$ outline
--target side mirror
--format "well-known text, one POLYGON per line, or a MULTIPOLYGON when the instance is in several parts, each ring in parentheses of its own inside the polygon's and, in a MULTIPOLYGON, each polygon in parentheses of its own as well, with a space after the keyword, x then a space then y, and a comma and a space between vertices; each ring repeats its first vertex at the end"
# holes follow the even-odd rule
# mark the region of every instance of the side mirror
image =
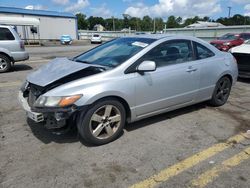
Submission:
POLYGON ((137 71, 140 72, 149 72, 157 70, 156 69, 156 63, 153 61, 144 61, 137 67, 137 71))

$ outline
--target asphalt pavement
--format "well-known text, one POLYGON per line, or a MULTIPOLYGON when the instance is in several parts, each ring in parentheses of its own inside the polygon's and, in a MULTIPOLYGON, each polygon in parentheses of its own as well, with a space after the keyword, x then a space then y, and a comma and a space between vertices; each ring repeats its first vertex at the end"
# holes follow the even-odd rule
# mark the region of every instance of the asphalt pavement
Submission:
POLYGON ((126 126, 122 135, 119 139, 106 145, 95 147, 87 145, 78 135, 76 131, 72 131, 66 134, 58 135, 53 134, 42 126, 26 119, 25 113, 18 103, 17 96, 18 90, 28 73, 32 72, 56 57, 72 57, 95 46, 87 44, 82 46, 30 47, 26 48, 30 55, 30 60, 16 63, 12 71, 0 75, 0 188, 9 187, 31 188, 38 187, 45 188, 58 187, 62 188, 67 187, 105 188, 142 187, 192 187, 227 188, 231 187, 244 188, 250 187, 250 141, 244 133, 250 128, 250 80, 239 80, 233 88, 229 100, 226 105, 216 108, 209 106, 205 103, 195 105, 146 119, 126 126))

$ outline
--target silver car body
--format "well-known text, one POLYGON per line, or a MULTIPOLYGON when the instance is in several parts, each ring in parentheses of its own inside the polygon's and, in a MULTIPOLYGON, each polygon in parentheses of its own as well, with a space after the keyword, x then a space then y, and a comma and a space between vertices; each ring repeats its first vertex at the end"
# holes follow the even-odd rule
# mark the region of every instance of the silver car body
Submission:
POLYGON ((13 40, 0 40, 0 52, 3 53, 9 57, 12 61, 13 62, 21 61, 29 59, 29 54, 25 51, 23 42, 18 35, 14 29, 10 26, 8 26, 0 25, 0 28, 6 28, 11 32, 15 39, 13 40))
MULTIPOLYGON (((234 84, 236 82, 238 74, 237 64, 230 53, 221 52, 214 47, 202 40, 193 37, 181 36, 153 35, 142 35, 134 37, 145 37, 158 39, 143 49, 138 53, 117 67, 113 69, 97 74, 91 76, 85 77, 66 83, 46 92, 43 96, 68 96, 78 94, 84 95, 74 104, 78 106, 84 106, 89 105, 100 99, 111 96, 116 97, 123 101, 129 109, 128 122, 133 122, 144 118, 190 105, 211 99, 217 81, 223 76, 228 75, 234 84), (141 74, 137 72, 129 73, 124 72, 129 67, 148 51, 165 41, 175 40, 176 39, 181 39, 195 41, 210 49, 215 55, 209 58, 161 67, 158 68, 154 71, 141 74)), ((41 78, 38 76, 30 76, 26 79, 30 82, 39 84, 41 78)), ((54 77, 47 80, 49 82, 57 77, 55 71, 54 77)), ((43 74, 49 74, 44 68, 43 74)), ((64 71, 68 71, 66 68, 64 71)))

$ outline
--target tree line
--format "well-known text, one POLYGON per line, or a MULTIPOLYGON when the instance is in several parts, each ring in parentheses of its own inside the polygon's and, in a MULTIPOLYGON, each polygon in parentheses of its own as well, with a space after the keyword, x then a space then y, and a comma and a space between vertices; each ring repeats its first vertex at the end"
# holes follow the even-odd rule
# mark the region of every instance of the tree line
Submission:
POLYGON ((113 18, 115 17, 105 19, 101 17, 95 17, 91 16, 87 18, 87 16, 81 13, 76 14, 78 22, 78 29, 87 30, 92 30, 96 24, 100 24, 105 27, 106 30, 111 31, 116 30, 114 31, 119 31, 125 28, 130 28, 131 30, 142 31, 160 31, 165 28, 182 28, 194 23, 198 21, 218 22, 226 26, 237 25, 250 25, 250 17, 237 14, 229 18, 227 17, 221 17, 215 20, 208 17, 207 16, 203 17, 199 17, 197 16, 183 20, 183 18, 174 16, 169 16, 165 22, 162 18, 152 18, 149 16, 144 16, 143 18, 131 17, 125 14, 123 18, 113 18))

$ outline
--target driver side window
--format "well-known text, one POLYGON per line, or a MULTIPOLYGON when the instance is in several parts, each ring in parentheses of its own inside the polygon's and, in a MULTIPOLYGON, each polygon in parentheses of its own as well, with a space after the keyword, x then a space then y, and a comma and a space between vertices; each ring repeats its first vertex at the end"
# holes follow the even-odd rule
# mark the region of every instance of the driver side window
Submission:
POLYGON ((193 55, 192 51, 191 42, 187 40, 171 40, 173 41, 168 41, 161 44, 157 46, 151 50, 142 57, 142 61, 146 60, 150 60, 155 62, 158 68, 159 67, 167 66, 169 65, 183 63, 194 60, 193 59, 193 55))

